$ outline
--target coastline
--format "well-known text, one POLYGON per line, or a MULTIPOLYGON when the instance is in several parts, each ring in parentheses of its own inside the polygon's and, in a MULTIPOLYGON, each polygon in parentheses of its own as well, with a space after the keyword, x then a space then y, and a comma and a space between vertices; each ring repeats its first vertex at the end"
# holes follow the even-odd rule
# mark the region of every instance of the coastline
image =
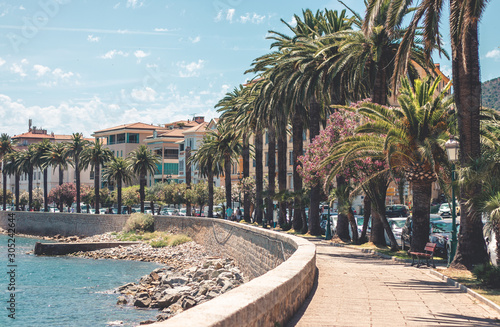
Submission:
MULTIPOLYGON (((86 252, 78 252, 66 255, 97 260, 104 259, 155 262, 163 266, 142 277, 138 281, 127 283, 113 290, 117 295, 117 306, 131 306, 142 309, 154 309, 159 310, 155 320, 140 321, 140 325, 145 325, 165 320, 192 307, 205 302, 243 284, 245 280, 238 267, 236 267, 232 259, 226 259, 214 256, 202 246, 192 241, 171 247, 154 248, 142 241, 136 245, 122 246, 86 252)), ((74 243, 99 242, 110 242, 119 241, 113 233, 104 234, 81 238, 77 236, 63 237, 57 235, 53 237, 45 237, 18 234, 19 237, 37 238, 49 241, 74 243)), ((122 321, 113 321, 107 326, 119 326, 122 321)), ((5 235, 5 230, 0 232, 5 235)))

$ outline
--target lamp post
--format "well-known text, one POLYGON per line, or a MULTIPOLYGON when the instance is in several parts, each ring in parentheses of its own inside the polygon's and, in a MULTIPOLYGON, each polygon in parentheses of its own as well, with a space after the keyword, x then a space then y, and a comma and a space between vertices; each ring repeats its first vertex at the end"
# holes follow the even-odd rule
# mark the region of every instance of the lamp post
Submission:
POLYGON ((448 267, 453 260, 456 253, 457 243, 456 218, 456 208, 454 187, 455 177, 455 164, 458 160, 459 142, 455 139, 454 135, 450 135, 450 139, 445 143, 445 146, 447 153, 449 161, 453 164, 451 166, 452 170, 451 173, 452 205, 452 232, 451 247, 450 252, 448 256, 448 267))
POLYGON ((238 176, 239 186, 238 191, 239 189, 239 197, 238 201, 239 203, 239 207, 241 207, 241 182, 243 178, 243 174, 242 172, 238 172, 238 176))

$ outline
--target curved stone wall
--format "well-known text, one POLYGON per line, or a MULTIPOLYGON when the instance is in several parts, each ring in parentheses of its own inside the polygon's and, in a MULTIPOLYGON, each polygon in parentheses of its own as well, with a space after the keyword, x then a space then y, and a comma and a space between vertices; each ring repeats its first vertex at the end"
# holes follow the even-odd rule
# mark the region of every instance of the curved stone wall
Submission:
MULTIPOLYGON (((161 326, 273 326, 277 323, 284 325, 298 309, 312 289, 316 271, 316 260, 315 245, 301 238, 256 227, 217 219, 189 217, 155 216, 155 230, 183 232, 218 255, 231 258, 235 260, 249 282, 218 297, 188 310, 165 321, 151 325, 156 327, 161 326)), ((92 235, 112 231, 120 231, 124 226, 127 215, 99 215, 51 213, 16 212, 16 232, 37 235, 92 235)), ((7 212, 0 212, 0 227, 7 229, 7 212)))

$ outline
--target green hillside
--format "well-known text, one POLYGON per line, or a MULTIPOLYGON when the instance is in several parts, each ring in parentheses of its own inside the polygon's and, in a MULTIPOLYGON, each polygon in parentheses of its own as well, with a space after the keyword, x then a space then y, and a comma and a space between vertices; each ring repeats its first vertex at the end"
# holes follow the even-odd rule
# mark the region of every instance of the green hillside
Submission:
POLYGON ((500 77, 484 82, 482 85, 482 105, 486 107, 493 108, 500 111, 500 77))

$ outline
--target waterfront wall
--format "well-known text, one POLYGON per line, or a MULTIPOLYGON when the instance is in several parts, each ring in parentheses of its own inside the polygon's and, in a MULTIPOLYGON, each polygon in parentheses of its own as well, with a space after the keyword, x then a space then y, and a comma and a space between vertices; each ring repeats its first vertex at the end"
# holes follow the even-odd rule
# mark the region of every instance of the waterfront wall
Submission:
MULTIPOLYGON (((316 271, 316 261, 315 245, 301 238, 256 227, 218 219, 191 217, 155 216, 155 230, 181 232, 186 234, 215 254, 234 259, 249 282, 214 299, 192 308, 163 322, 150 325, 155 327, 164 326, 273 326, 277 323, 284 325, 298 309, 312 289, 316 271)), ((59 234, 65 236, 89 236, 122 229, 128 217, 127 215, 97 215, 62 213, 15 212, 17 233, 47 236, 59 234)), ((7 212, 0 212, 0 227, 7 230, 7 212)))

